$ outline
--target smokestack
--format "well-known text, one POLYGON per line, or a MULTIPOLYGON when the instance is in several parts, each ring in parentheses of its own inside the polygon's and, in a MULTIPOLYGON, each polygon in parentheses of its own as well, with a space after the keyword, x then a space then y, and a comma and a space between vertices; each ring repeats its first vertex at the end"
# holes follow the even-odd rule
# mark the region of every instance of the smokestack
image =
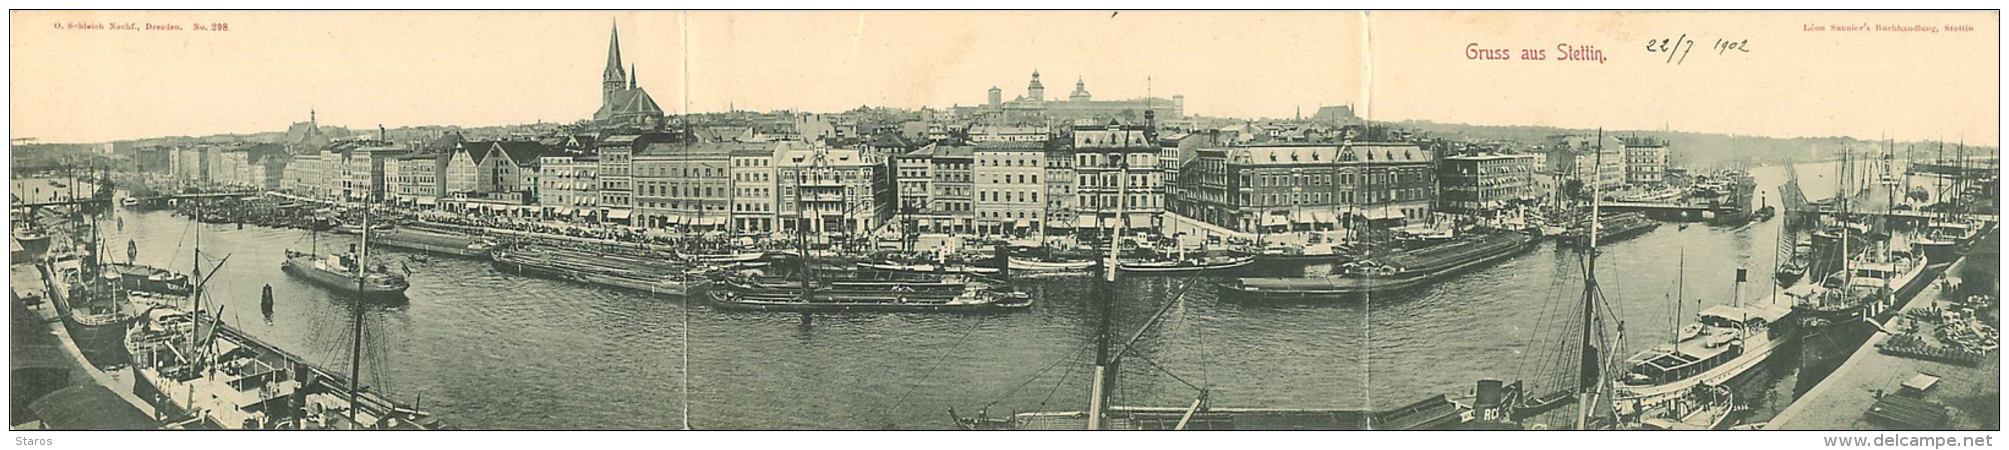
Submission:
POLYGON ((386 129, 384 125, 380 124, 379 126, 380 134, 380 141, 388 142, 386 129))

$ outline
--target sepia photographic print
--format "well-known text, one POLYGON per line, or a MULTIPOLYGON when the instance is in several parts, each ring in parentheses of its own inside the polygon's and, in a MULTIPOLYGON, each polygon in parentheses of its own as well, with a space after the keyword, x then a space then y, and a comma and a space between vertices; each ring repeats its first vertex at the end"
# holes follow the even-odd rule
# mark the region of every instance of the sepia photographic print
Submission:
POLYGON ((59 445, 104 430, 1807 430, 1852 443, 1798 434, 1794 446, 1990 446, 2000 426, 2000 15, 1998 11, 1167 11, 1122 9, 983 11, 152 11, 18 10, 9 12, 9 427, 20 445, 59 445))

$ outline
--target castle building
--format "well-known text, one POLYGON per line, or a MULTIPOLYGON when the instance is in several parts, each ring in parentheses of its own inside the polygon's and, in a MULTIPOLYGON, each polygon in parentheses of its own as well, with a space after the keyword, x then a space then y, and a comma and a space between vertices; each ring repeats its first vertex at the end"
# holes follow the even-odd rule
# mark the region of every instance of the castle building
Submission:
POLYGON ((1003 100, 1001 90, 993 86, 988 92, 988 109, 1008 123, 1041 123, 1090 119, 1099 123, 1114 119, 1132 123, 1142 122, 1145 110, 1154 111, 1162 119, 1173 119, 1183 117, 1184 107, 1184 95, 1175 95, 1170 98, 1141 98, 1126 100, 1095 100, 1085 85, 1085 80, 1078 77, 1075 87, 1065 100, 1047 100, 1040 72, 1034 71, 1027 85, 1025 94, 1011 100, 1003 100))

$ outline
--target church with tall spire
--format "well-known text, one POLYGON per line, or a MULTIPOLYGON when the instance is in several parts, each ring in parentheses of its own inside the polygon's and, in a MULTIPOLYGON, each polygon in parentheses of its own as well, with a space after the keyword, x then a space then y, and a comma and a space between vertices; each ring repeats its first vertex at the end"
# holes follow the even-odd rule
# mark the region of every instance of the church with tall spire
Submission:
POLYGON ((605 130, 650 130, 659 127, 663 122, 664 112, 648 93, 638 85, 635 66, 623 67, 617 23, 611 31, 606 64, 603 70, 602 89, 602 106, 594 113, 593 120, 596 127, 605 130))

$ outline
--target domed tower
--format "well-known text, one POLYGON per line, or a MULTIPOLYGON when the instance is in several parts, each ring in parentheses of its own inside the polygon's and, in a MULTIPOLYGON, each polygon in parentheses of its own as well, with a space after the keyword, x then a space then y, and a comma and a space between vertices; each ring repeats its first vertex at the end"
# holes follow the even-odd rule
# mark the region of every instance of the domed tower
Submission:
POLYGON ((1040 79, 1040 74, 1035 70, 1032 74, 1032 78, 1028 85, 1027 94, 1027 98, 1037 101, 1044 101, 1044 89, 1040 79))
POLYGON ((988 90, 988 103, 990 107, 997 108, 1001 106, 1002 98, 1002 92, 1000 88, 995 85, 988 90))
POLYGON ((1073 92, 1069 96, 1069 101, 1082 102, 1091 101, 1091 95, 1085 88, 1085 84, 1082 78, 1078 77, 1076 85, 1073 92))

